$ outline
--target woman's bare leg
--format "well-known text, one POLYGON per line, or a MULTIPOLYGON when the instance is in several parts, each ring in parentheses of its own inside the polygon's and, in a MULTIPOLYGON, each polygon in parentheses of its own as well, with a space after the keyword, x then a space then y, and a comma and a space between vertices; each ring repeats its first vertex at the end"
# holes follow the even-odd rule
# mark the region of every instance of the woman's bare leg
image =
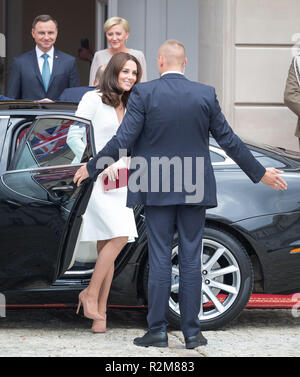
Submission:
POLYGON ((87 293, 90 299, 98 301, 99 296, 101 287, 107 274, 110 272, 110 277, 112 274, 111 270, 114 265, 114 261, 120 252, 128 241, 128 237, 119 237, 110 240, 106 243, 99 254, 91 280, 88 289, 87 293))
MULTIPOLYGON (((105 333, 106 331, 106 314, 107 302, 109 294, 110 288, 114 273, 114 262, 113 264, 105 277, 103 282, 101 286, 98 301, 98 310, 99 314, 103 317, 103 320, 95 320, 93 321, 92 330, 94 333, 105 333)), ((110 240, 105 240, 101 241, 97 241, 97 246, 98 258, 103 248, 108 242, 110 240)))
MULTIPOLYGON (((113 264, 105 277, 100 289, 99 300, 98 298, 99 305, 98 310, 101 315, 105 316, 106 313, 107 303, 108 298, 111 285, 113 279, 114 271, 114 262, 113 264)), ((110 240, 105 240, 103 241, 99 241, 97 242, 97 246, 98 256, 99 256, 103 248, 109 241, 110 240)))

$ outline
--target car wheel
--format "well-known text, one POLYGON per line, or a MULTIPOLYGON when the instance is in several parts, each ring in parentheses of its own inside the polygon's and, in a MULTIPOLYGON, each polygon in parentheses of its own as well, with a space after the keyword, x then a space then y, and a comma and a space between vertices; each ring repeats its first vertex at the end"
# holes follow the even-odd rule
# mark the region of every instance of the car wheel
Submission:
MULTIPOLYGON (((203 238, 202 277, 202 307, 199 314, 202 330, 211 330, 219 328, 227 324, 239 315, 248 303, 252 291, 253 283, 253 271, 250 259, 244 247, 239 240, 229 233, 219 228, 206 227, 204 231, 203 238)), ((178 299, 179 278, 178 255, 178 246, 175 238, 175 242, 172 254, 172 277, 171 296, 169 302, 169 321, 171 326, 175 328, 179 328, 180 314, 178 299)))

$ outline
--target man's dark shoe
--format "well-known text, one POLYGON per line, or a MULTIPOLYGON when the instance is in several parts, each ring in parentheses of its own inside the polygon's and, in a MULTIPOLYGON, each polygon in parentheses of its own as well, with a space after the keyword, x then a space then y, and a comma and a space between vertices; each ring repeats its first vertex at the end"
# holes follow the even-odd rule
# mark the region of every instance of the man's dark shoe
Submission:
POLYGON ((185 339, 186 347, 187 349, 191 349, 195 348, 199 346, 204 346, 208 344, 207 339, 203 336, 201 332, 199 332, 196 336, 186 337, 185 339))
POLYGON ((157 347, 168 347, 168 340, 167 333, 165 332, 159 332, 151 333, 148 331, 143 337, 139 337, 134 339, 133 343, 137 346, 146 347, 152 346, 157 347))

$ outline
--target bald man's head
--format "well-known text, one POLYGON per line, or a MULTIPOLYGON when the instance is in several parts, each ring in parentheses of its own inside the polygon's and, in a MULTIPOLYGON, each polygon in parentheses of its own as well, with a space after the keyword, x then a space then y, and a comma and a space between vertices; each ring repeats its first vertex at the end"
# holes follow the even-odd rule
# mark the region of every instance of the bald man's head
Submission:
POLYGON ((186 54, 184 46, 182 43, 176 40, 168 40, 162 44, 158 51, 158 62, 160 74, 168 70, 178 70, 183 72, 184 68, 186 65, 186 54))

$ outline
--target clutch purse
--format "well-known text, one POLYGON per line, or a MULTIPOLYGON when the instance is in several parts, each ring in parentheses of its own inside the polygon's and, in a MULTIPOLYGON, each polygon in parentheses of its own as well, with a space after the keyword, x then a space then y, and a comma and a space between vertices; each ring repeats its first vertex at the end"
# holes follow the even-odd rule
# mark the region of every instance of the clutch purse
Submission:
POLYGON ((118 179, 117 179, 114 181, 109 180, 107 175, 106 177, 106 175, 102 177, 102 186, 104 191, 108 191, 128 186, 129 172, 130 171, 126 168, 120 168, 122 169, 118 169, 118 179))

